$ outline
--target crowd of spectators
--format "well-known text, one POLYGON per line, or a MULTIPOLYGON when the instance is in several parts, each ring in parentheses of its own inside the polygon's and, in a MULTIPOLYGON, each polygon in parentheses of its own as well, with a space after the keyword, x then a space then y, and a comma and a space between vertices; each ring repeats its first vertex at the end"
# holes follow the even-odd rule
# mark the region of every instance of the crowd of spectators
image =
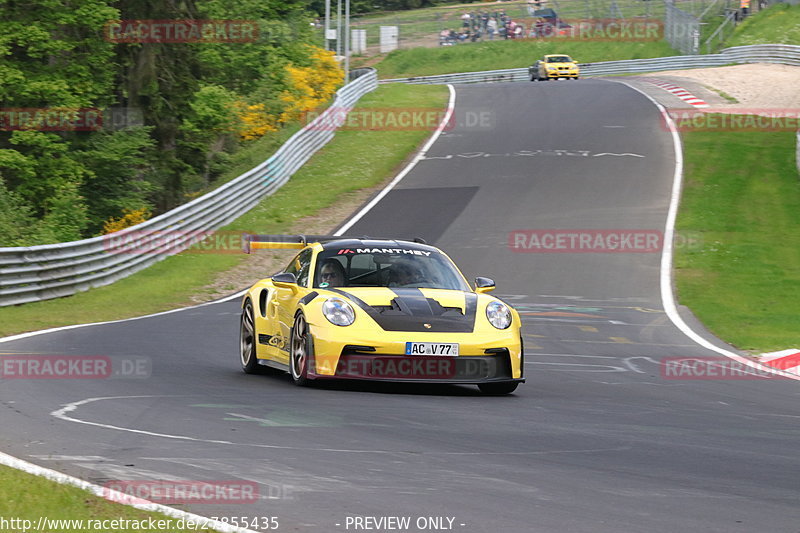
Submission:
MULTIPOLYGON (((443 29, 440 33, 440 45, 448 45, 468 41, 475 42, 479 40, 512 39, 537 36, 529 32, 535 32, 533 25, 527 35, 525 25, 516 21, 502 9, 491 11, 481 10, 477 11, 465 12, 460 16, 461 26, 458 32, 455 28, 443 29)), ((529 10, 532 14, 534 8, 540 9, 544 0, 530 0, 529 10)))

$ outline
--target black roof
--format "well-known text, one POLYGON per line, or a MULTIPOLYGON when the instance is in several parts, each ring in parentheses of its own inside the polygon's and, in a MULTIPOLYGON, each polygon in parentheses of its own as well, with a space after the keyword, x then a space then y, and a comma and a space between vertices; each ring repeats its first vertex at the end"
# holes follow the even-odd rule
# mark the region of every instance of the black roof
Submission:
POLYGON ((432 251, 438 251, 437 249, 424 243, 422 239, 411 241, 392 239, 382 239, 366 237, 340 237, 336 239, 315 241, 321 243, 324 250, 344 248, 376 248, 380 249, 393 248, 397 248, 414 249, 432 251))

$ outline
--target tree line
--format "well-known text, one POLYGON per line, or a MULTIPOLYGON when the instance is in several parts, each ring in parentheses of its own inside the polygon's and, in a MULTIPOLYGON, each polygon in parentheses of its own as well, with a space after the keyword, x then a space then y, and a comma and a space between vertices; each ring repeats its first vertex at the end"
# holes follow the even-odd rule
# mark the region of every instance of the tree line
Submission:
POLYGON ((0 4, 0 246, 18 246, 70 241, 113 231, 175 207, 214 185, 229 164, 232 153, 246 144, 297 119, 299 114, 328 100, 344 78, 332 56, 317 46, 321 39, 311 23, 318 14, 310 3, 300 0, 74 0, 67 2, 2 0, 0 4), (203 27, 199 39, 186 39, 196 29, 179 21, 223 21, 216 27, 203 27))

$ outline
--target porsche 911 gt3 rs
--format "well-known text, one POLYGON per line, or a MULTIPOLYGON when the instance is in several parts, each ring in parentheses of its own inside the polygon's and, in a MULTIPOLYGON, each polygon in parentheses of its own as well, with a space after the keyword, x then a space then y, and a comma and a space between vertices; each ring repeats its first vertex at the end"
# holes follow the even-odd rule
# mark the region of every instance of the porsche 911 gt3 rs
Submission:
POLYGON ((510 306, 486 293, 496 288, 492 279, 477 277, 474 290, 443 251, 420 242, 315 236, 245 236, 247 250, 263 248, 294 248, 301 249, 284 270, 251 286, 243 298, 240 325, 240 355, 243 371, 254 374, 266 367, 286 370, 298 386, 315 379, 361 379, 405 382, 475 384, 487 394, 506 394, 514 391, 523 378, 523 354, 519 314, 510 306))

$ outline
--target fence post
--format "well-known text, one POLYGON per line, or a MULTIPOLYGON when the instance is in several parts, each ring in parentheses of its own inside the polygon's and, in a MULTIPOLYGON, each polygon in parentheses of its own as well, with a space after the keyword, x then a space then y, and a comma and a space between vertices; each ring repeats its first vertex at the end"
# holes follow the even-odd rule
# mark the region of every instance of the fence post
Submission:
POLYGON ((800 131, 799 129, 796 133, 796 165, 798 172, 799 177, 800 175, 800 131))

